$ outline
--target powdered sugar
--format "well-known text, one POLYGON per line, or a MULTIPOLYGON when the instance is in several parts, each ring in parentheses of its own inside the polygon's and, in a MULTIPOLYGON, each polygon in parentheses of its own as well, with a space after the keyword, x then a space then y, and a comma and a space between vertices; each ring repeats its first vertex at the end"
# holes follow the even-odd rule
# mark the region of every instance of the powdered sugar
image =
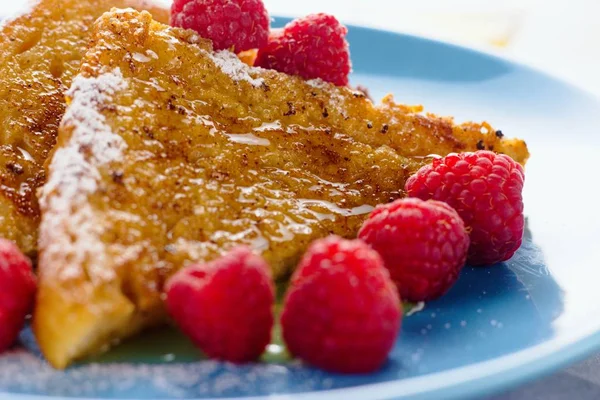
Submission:
POLYGON ((102 74, 97 77, 87 78, 79 76, 74 79, 71 89, 67 92, 67 96, 71 97, 72 101, 65 115, 64 120, 68 124, 75 120, 79 123, 75 128, 69 145, 64 148, 75 148, 80 149, 82 145, 89 149, 91 157, 96 160, 95 164, 104 164, 122 159, 122 151, 126 146, 123 139, 118 135, 111 132, 109 127, 105 125, 105 118, 97 110, 97 104, 108 104, 115 92, 128 88, 119 67, 110 72, 102 74))
MULTIPOLYGON (((198 359, 199 355, 193 348, 191 343, 176 343, 185 339, 173 330, 154 331, 150 340, 140 343, 140 339, 124 344, 106 357, 110 360, 125 360, 134 362, 111 362, 91 363, 73 366, 63 371, 53 369, 42 359, 30 328, 25 328, 19 337, 27 349, 18 349, 0 354, 0 399, 4 393, 13 393, 49 396, 97 398, 213 398, 255 396, 267 396, 271 394, 303 392, 355 385, 355 376, 332 379, 331 374, 318 369, 308 368, 296 360, 291 361, 286 357, 275 357, 266 362, 237 365, 215 361, 198 359), (165 363, 166 358, 172 362, 165 363)), ((404 373, 401 367, 397 374, 404 373)))
POLYGON ((254 86, 259 87, 264 84, 264 80, 261 78, 254 78, 250 75, 251 69, 249 66, 240 61, 238 57, 233 53, 227 50, 223 50, 212 53, 206 52, 210 59, 226 74, 236 81, 246 81, 254 86))
POLYGON ((306 84, 316 89, 327 91, 329 96, 328 107, 345 117, 344 113, 345 107, 346 98, 339 92, 342 90, 348 90, 344 88, 339 88, 333 85, 326 82, 319 78, 315 79, 307 80, 306 84))
MULTIPOLYGON (((252 68, 243 62, 232 52, 228 50, 212 51, 208 51, 203 48, 199 48, 200 52, 203 56, 207 56, 224 73, 228 75, 235 81, 245 81, 256 87, 264 86, 264 80, 261 78, 254 78, 252 75, 252 68)), ((176 51, 176 46, 182 43, 178 38, 178 34, 174 32, 174 28, 166 27, 153 33, 153 34, 165 41, 171 50, 176 51)), ((203 40, 198 34, 189 34, 185 39, 185 43, 190 44, 199 44, 203 40)))
POLYGON ((243 394, 267 394, 284 390, 293 377, 298 390, 326 389, 327 375, 318 371, 305 369, 296 364, 287 365, 263 364, 239 366, 208 360, 190 363, 152 364, 131 364, 125 363, 89 364, 62 371, 53 369, 44 361, 32 353, 22 350, 17 350, 0 356, 0 392, 38 394, 64 397, 173 398, 210 398, 243 394))
POLYGON ((93 260, 92 265, 98 265, 97 274, 89 275, 110 278, 113 272, 108 268, 101 268, 105 255, 103 245, 96 239, 99 227, 95 224, 92 210, 87 201, 87 196, 95 191, 100 180, 100 176, 97 166, 107 164, 121 159, 123 150, 126 146, 122 138, 112 132, 105 124, 104 116, 97 112, 98 104, 109 102, 112 95, 118 90, 127 87, 120 70, 116 69, 99 77, 87 78, 80 76, 76 77, 68 94, 72 101, 64 117, 62 129, 72 129, 72 134, 67 144, 57 150, 49 167, 49 180, 41 190, 40 205, 43 215, 40 231, 40 247, 42 251, 40 262, 43 266, 54 265, 60 268, 62 279, 68 278, 69 274, 79 274, 81 267, 86 260, 93 260), (67 263, 64 257, 70 257, 67 263))
POLYGON ((321 79, 319 78, 314 79, 306 80, 306 84, 307 84, 312 87, 319 89, 324 90, 328 89, 327 83, 321 79))
POLYGON ((295 393, 330 389, 342 386, 353 385, 353 377, 332 379, 330 374, 317 369, 307 368, 297 361, 284 364, 259 363, 244 365, 236 365, 209 360, 184 363, 180 362, 167 364, 147 363, 142 364, 128 363, 93 363, 70 368, 64 371, 55 370, 35 354, 22 350, 17 350, 0 355, 0 398, 3 392, 34 394, 49 396, 88 398, 159 398, 163 399, 176 398, 235 398, 246 396, 266 396, 279 393, 295 393))

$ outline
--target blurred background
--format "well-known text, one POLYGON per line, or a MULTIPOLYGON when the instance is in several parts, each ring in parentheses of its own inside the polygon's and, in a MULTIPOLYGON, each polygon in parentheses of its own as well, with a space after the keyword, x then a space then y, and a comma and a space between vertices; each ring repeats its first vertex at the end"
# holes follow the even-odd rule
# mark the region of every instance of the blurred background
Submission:
MULTIPOLYGON (((506 0, 500 1, 481 0, 264 0, 272 15, 299 16, 316 12, 331 12, 344 22, 425 36, 493 52, 534 66, 569 81, 590 91, 600 95, 600 25, 597 21, 600 14, 600 0, 506 0)), ((0 11, 5 15, 22 7, 30 0, 0 0, 0 11)), ((154 0, 169 4, 171 0, 154 0)))

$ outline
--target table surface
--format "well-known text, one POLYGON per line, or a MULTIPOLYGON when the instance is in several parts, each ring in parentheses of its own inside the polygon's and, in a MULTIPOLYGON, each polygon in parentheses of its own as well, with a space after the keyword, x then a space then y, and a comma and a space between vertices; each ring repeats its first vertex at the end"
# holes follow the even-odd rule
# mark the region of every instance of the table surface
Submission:
MULTIPOLYGON (((600 11, 600 2, 596 0, 508 0, 501 2, 491 2, 484 0, 423 0, 419 2, 404 0, 327 0, 304 0, 300 2, 290 2, 286 0, 264 0, 272 14, 294 16, 317 12, 331 12, 345 22, 422 35, 485 49, 520 60, 600 95, 600 76, 597 72, 600 65, 600 26, 596 19, 600 11)), ((508 392, 490 397, 485 400, 556 400, 570 398, 581 400, 600 399, 600 355, 595 355, 581 363, 508 392)), ((28 0, 14 0, 8 4, 2 4, 2 15, 16 8, 28 0)))

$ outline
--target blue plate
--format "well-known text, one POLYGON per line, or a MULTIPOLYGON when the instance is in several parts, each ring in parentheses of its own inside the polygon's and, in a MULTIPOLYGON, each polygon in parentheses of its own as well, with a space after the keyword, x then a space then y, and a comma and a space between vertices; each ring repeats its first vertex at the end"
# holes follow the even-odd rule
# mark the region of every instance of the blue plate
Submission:
POLYGON ((533 155, 526 169, 525 201, 528 228, 523 246, 511 261, 485 269, 465 269, 457 285, 441 300, 426 304, 424 309, 405 318, 400 338, 386 366, 378 373, 361 376, 343 376, 330 374, 285 360, 276 344, 271 346, 270 363, 239 367, 208 361, 198 361, 199 356, 186 341, 172 332, 154 332, 121 347, 92 363, 76 366, 64 372, 53 371, 38 358, 28 330, 21 338, 33 351, 18 350, 0 357, 0 398, 27 399, 60 396, 95 398, 228 398, 273 395, 287 399, 435 399, 480 396, 513 386, 560 368, 600 348, 600 269, 600 208, 596 205, 600 192, 597 185, 600 117, 600 102, 584 92, 531 69, 486 54, 425 39, 369 29, 351 28, 349 35, 354 63, 353 83, 368 86, 374 99, 393 92, 400 103, 424 103, 429 111, 456 116, 457 120, 488 120, 507 135, 525 138, 533 155))

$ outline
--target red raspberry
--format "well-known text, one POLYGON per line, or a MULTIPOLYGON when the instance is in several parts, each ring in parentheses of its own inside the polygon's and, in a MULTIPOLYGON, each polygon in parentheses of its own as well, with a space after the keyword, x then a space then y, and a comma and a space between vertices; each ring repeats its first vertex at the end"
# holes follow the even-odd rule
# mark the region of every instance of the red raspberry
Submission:
POLYGON ((396 340, 400 327, 402 315, 398 293, 379 255, 360 240, 349 241, 333 236, 313 243, 301 261, 294 275, 285 299, 281 320, 283 337, 291 353, 309 363, 329 371, 345 373, 367 373, 378 369, 384 363, 396 340))
POLYGON ((474 153, 452 154, 440 159, 435 159, 433 163, 422 168, 406 182, 406 189, 409 196, 444 201, 456 209, 470 232, 471 242, 467 262, 472 265, 489 265, 510 259, 521 245, 524 227, 522 192, 524 181, 524 172, 522 167, 508 156, 487 151, 479 151, 474 153))
POLYGON ((209 357, 238 363, 254 361, 262 354, 270 341, 273 324, 274 288, 269 267, 265 261, 246 247, 239 247, 222 257, 210 263, 191 266, 178 272, 168 282, 166 288, 168 311, 186 335, 209 357))
POLYGON ((34 302, 36 287, 36 279, 32 269, 30 260, 22 254, 16 245, 12 242, 4 239, 0 239, 0 352, 9 348, 16 340, 20 331, 24 325, 26 316, 30 312, 34 302))
POLYGON ((269 33, 270 19, 262 0, 174 0, 171 10, 171 25, 194 30, 201 36, 212 40, 214 49, 219 50, 233 48, 237 52, 266 46, 269 33))
POLYGON ((401 199, 392 203, 378 206, 363 225, 358 236, 378 252, 382 257, 403 299, 411 301, 425 301, 440 297, 455 283, 465 262, 469 245, 469 238, 462 220, 455 210, 444 203, 432 200, 426 202, 419 199, 401 199))
POLYGON ((255 65, 266 68, 272 69, 292 75, 298 75, 306 79, 320 78, 339 86, 346 86, 351 68, 349 46, 346 40, 347 29, 333 16, 325 14, 314 14, 291 22, 282 30, 273 30, 269 38, 268 44, 259 50, 255 65))

